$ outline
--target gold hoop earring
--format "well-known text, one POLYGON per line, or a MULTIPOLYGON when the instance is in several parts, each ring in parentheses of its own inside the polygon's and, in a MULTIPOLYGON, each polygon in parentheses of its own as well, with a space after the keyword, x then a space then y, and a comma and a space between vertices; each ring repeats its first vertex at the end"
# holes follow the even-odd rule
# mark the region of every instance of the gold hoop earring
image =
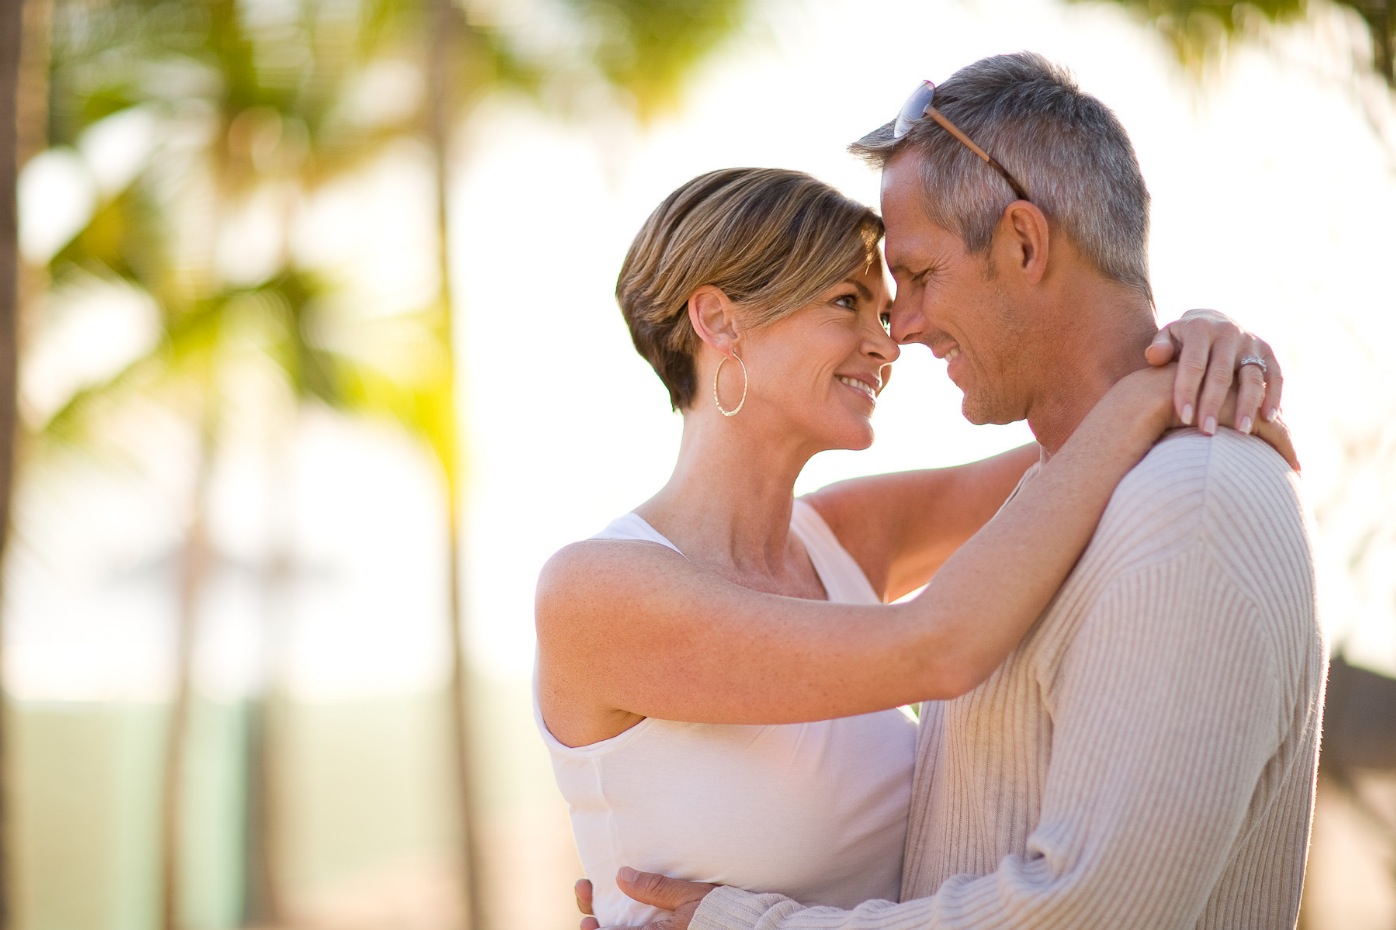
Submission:
POLYGON ((714 402, 719 412, 726 417, 731 417, 739 413, 745 402, 749 385, 749 380, 744 363, 738 355, 734 352, 730 357, 735 359, 741 367, 744 381, 742 395, 740 400, 736 407, 730 410, 723 408, 718 393, 718 387, 721 367, 730 356, 725 356, 720 360, 714 375, 713 392, 714 402))

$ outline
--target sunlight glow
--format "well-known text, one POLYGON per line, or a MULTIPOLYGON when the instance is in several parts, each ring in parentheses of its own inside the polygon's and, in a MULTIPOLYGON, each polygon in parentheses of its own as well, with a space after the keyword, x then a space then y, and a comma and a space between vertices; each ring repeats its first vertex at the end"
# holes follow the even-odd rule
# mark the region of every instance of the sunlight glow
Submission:
MULTIPOLYGON (((532 592, 538 569, 551 553, 642 501, 667 478, 681 427, 658 381, 633 351, 612 298, 616 270, 643 217, 675 186, 700 172, 733 164, 801 168, 873 204, 878 178, 844 151, 847 143, 890 117, 910 87, 992 53, 1029 47, 1070 66, 1084 86, 1114 108, 1132 135, 1154 197, 1152 267, 1160 314, 1171 319, 1192 306, 1216 306, 1269 338, 1286 367, 1286 414, 1298 433, 1308 495, 1324 521, 1320 564, 1331 631, 1369 664, 1396 668, 1391 579, 1374 567, 1396 558, 1392 533, 1377 533, 1357 574, 1347 568, 1372 526, 1373 499, 1390 498, 1390 475, 1356 474, 1344 448, 1396 414, 1396 399, 1375 348, 1396 342, 1390 295, 1389 235, 1379 221, 1396 207, 1396 166, 1375 135, 1347 59, 1347 23, 1315 6, 1320 26, 1277 30, 1270 48, 1234 50, 1202 86, 1185 79, 1163 45, 1113 6, 1023 1, 1008 19, 987 3, 761 3, 743 38, 704 68, 683 110, 642 131, 622 120, 563 122, 503 98, 485 102, 460 140, 456 187, 451 193, 468 488, 470 658, 479 671, 524 682, 533 663, 532 592)), ((297 594, 292 639, 299 684, 320 696, 410 688, 444 675, 442 525, 434 474, 421 452, 384 433, 301 423, 277 493, 296 502, 294 535, 318 580, 297 594)), ((10 591, 17 619, 5 660, 17 693, 72 696, 158 690, 168 664, 170 604, 103 587, 121 552, 161 565, 184 517, 171 512, 143 518, 93 505, 84 546, 58 532, 33 557, 46 567, 10 591), (55 644, 54 631, 74 631, 90 662, 55 644)), ((301 262, 352 281, 363 318, 372 320, 420 308, 435 293, 430 188, 423 149, 409 142, 315 199, 296 226, 290 246, 301 262)), ((801 478, 800 491, 856 473, 962 462, 1028 440, 1026 427, 969 427, 941 364, 913 346, 878 406, 878 440, 870 452, 820 455, 801 478)), ((24 255, 39 262, 62 246, 140 158, 139 115, 86 138, 81 152, 50 152, 30 162, 19 188, 24 255)), ((39 370, 106 371, 152 333, 115 301, 82 325, 88 340, 79 350, 55 327, 32 348, 39 370)), ((219 596, 203 658, 228 693, 252 686, 256 634, 219 617, 259 613, 254 572, 219 596)), ((238 454, 218 481, 228 550, 236 554, 267 538, 265 461, 238 454)), ((271 203, 258 203, 222 247, 249 282, 267 268, 271 203)), ((364 87, 394 95, 420 92, 404 74, 382 73, 364 87)), ((29 389, 38 405, 53 404, 67 382, 29 389)), ((503 4, 479 2, 471 15, 509 16, 503 4)), ((54 519, 54 501, 37 492, 28 505, 54 519)), ((387 99, 361 102, 367 114, 394 112, 387 99)))

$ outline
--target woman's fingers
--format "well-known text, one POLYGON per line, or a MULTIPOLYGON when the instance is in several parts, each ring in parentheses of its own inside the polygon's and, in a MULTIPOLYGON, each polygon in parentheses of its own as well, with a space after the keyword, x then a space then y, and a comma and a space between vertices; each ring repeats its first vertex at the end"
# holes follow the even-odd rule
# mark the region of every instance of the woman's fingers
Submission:
POLYGON ((1263 439, 1278 451, 1286 460, 1295 472, 1299 472, 1301 468, 1297 453, 1294 447, 1291 434, 1281 418, 1277 415, 1272 419, 1263 419, 1257 422, 1255 430, 1256 435, 1263 439))
MULTIPOLYGON (((1280 416, 1269 419, 1260 419, 1253 422, 1251 431, 1278 451, 1294 471, 1300 471, 1300 465, 1289 429, 1280 416)), ((1239 384, 1225 399, 1220 414, 1222 422, 1234 422, 1240 417, 1239 410, 1244 384, 1239 384)), ((1243 382, 1250 379, 1252 375, 1244 374, 1246 369, 1259 367, 1254 365, 1245 365, 1243 369, 1243 382)))
POLYGON ((1178 363, 1174 389, 1175 410, 1184 425, 1197 425, 1207 432, 1214 432, 1218 414, 1231 384, 1236 341, 1242 337, 1242 330, 1226 316, 1210 310, 1190 310, 1180 319, 1165 326, 1146 351, 1146 359, 1155 364, 1168 353, 1162 346, 1161 337, 1166 335, 1178 363), (1226 361, 1228 351, 1233 362, 1226 361))
POLYGON ((1252 340, 1239 359, 1236 375, 1238 388, 1234 427, 1244 433, 1252 432, 1256 423, 1260 418, 1267 387, 1267 374, 1272 358, 1266 345, 1258 340, 1252 340))
POLYGON ((1168 324, 1157 333, 1145 351, 1146 360, 1153 366, 1157 367, 1167 364, 1173 360, 1176 353, 1176 347, 1170 328, 1174 324, 1168 324))
POLYGON ((1161 329, 1144 352, 1147 361, 1156 367, 1177 360, 1173 403, 1179 419, 1186 425, 1194 425, 1210 435, 1221 425, 1229 425, 1244 432, 1253 432, 1258 419, 1273 420, 1279 413, 1283 379, 1270 346, 1215 310, 1193 310, 1161 329), (1231 391, 1235 391, 1234 407, 1222 408, 1231 391))
MULTIPOLYGON (((1218 425, 1225 422, 1221 418, 1222 406, 1231 390, 1236 373, 1236 364, 1242 342, 1241 332, 1218 333, 1214 330, 1209 333, 1211 345, 1202 345, 1209 339, 1186 340, 1182 352, 1184 360, 1206 351, 1206 356, 1191 363, 1191 370, 1201 368, 1200 387, 1196 402, 1196 423, 1204 433, 1214 434, 1218 425)), ((1235 425, 1235 420, 1227 425, 1235 425)))
POLYGON ((1268 345, 1265 345, 1266 357, 1268 369, 1265 375, 1265 394, 1261 409, 1261 417, 1267 421, 1273 421, 1278 418, 1281 410, 1282 392, 1284 378, 1281 368, 1271 352, 1268 345))

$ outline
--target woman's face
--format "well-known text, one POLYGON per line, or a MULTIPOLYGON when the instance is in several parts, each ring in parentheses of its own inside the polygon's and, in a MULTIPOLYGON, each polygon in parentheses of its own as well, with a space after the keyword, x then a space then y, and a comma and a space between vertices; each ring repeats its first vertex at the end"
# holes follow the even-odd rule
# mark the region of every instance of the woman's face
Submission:
POLYGON ((886 331, 890 299, 882 261, 878 260, 823 292, 814 302, 766 326, 747 332, 740 351, 749 371, 751 395, 742 414, 758 411, 774 419, 769 428, 779 432, 791 431, 793 439, 820 449, 865 449, 873 439, 871 417, 880 391, 890 373, 890 364, 899 356, 899 347, 886 331))

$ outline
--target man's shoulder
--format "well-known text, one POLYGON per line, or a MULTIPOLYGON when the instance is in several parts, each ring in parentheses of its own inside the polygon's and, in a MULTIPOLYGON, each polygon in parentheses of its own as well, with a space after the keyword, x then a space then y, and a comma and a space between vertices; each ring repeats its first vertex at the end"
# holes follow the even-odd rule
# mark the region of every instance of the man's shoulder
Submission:
POLYGON ((1170 597, 1197 598, 1190 609, 1167 613, 1170 629, 1194 624, 1207 631, 1223 623, 1234 632, 1244 627, 1273 646, 1273 655, 1284 663, 1317 661, 1323 650, 1319 629, 1310 515, 1301 498, 1297 477, 1280 455, 1261 439, 1226 430, 1210 437, 1195 430, 1180 430, 1163 439, 1119 485, 1092 541, 1068 584, 1081 592, 1084 605, 1091 594, 1126 590, 1135 598, 1169 592, 1170 597))
POLYGON ((1118 549, 1164 557, 1196 544, 1222 544, 1232 550, 1256 551, 1276 546, 1290 550, 1307 549, 1305 517, 1295 477, 1281 456, 1260 439, 1225 429, 1210 437, 1194 429, 1176 430, 1162 439, 1120 483, 1100 523, 1091 547, 1099 557, 1118 549))
POLYGON ((1226 429, 1211 437, 1195 429, 1174 430, 1163 437, 1121 481, 1115 496, 1120 504, 1141 498, 1199 510, 1227 509, 1248 500, 1279 496, 1299 505, 1294 477, 1285 460, 1263 440, 1226 429))

